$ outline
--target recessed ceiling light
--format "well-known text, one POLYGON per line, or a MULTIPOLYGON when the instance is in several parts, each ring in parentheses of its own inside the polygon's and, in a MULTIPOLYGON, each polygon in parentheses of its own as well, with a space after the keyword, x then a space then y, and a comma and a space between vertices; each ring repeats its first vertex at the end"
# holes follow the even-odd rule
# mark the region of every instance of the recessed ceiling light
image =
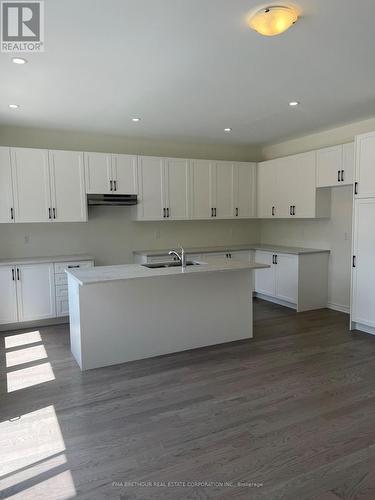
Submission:
POLYGON ((265 36, 271 36, 278 35, 286 31, 298 20, 299 13, 296 7, 292 6, 284 6, 276 5, 260 9, 252 15, 249 21, 250 27, 257 32, 265 36))
POLYGON ((289 106, 294 107, 298 106, 300 103, 299 101, 291 101, 290 103, 289 101, 289 106))
POLYGON ((20 65, 26 64, 27 62, 28 61, 24 58, 17 57, 13 57, 12 60, 13 63, 20 65))
POLYGON ((228 128, 230 127, 226 128, 225 127, 224 132, 229 133, 232 131, 232 128, 228 128))
POLYGON ((20 105, 16 104, 9 104, 9 108, 14 109, 19 109, 20 107, 20 105))
POLYGON ((133 123, 134 122, 138 122, 142 120, 141 119, 137 117, 136 117, 132 118, 133 123))

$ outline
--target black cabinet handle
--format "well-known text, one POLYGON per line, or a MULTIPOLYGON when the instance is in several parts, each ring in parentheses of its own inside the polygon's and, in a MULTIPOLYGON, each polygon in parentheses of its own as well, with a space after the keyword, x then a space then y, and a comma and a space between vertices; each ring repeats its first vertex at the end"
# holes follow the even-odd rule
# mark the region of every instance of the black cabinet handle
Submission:
POLYGON ((163 208, 163 218, 166 218, 166 208, 163 208))
POLYGON ((239 214, 239 210, 237 206, 236 210, 236 214, 235 214, 238 218, 239 214))
POLYGON ((341 170, 341 182, 344 182, 344 170, 341 170))
POLYGON ((211 208, 211 217, 215 216, 214 215, 214 210, 212 206, 211 208))
POLYGON ((18 267, 17 269, 17 279, 19 282, 20 278, 20 272, 18 267))
POLYGON ((293 217, 294 216, 296 215, 295 211, 296 207, 294 204, 292 207, 293 214, 292 212, 293 217))
POLYGON ((275 255, 275 264, 277 265, 278 264, 277 259, 277 257, 279 256, 275 255))
POLYGON ((14 220, 14 211, 13 207, 11 208, 10 209, 10 214, 11 220, 14 220))
POLYGON ((356 256, 353 256, 352 263, 352 267, 355 268, 356 268, 356 256))
POLYGON ((342 181, 341 180, 341 173, 339 169, 338 174, 338 182, 342 181))
POLYGON ((115 179, 113 182, 114 189, 112 190, 117 191, 117 182, 115 179))
POLYGON ((168 206, 166 210, 167 210, 167 218, 171 217, 170 216, 170 210, 168 206))
POLYGON ((56 219, 56 208, 53 208, 53 218, 56 219))
POLYGON ((357 195, 358 193, 358 182, 355 182, 354 187, 354 194, 357 195))
POLYGON ((214 217, 216 217, 217 213, 216 214, 217 209, 215 207, 214 210, 214 217))
POLYGON ((51 213, 51 208, 49 208, 48 211, 48 218, 51 219, 52 218, 51 213))
POLYGON ((113 191, 113 182, 114 181, 110 180, 110 191, 113 191))
POLYGON ((272 255, 272 264, 275 264, 275 255, 272 255))
POLYGON ((290 206, 290 215, 293 215, 292 210, 292 206, 290 206))
POLYGON ((275 206, 272 206, 272 208, 271 212, 272 216, 275 216, 275 206))
POLYGON ((80 265, 68 265, 68 267, 67 265, 68 269, 76 268, 80 268, 80 265))
POLYGON ((12 270, 12 280, 15 281, 15 272, 13 267, 12 270))

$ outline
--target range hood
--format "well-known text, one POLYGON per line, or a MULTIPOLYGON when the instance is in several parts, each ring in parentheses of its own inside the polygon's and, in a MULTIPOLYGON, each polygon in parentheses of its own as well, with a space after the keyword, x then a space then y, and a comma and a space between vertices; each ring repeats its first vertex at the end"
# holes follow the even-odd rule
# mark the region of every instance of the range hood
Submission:
POLYGON ((87 194, 87 201, 89 206, 129 206, 137 204, 137 195, 133 194, 87 194))

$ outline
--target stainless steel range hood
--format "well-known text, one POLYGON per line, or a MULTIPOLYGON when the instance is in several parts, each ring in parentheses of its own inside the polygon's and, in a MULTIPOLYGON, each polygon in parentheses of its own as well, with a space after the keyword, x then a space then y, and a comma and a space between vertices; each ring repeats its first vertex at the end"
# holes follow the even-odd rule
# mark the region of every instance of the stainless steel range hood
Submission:
POLYGON ((133 194, 126 195, 124 194, 87 194, 87 201, 89 206, 129 206, 137 204, 137 195, 133 194))

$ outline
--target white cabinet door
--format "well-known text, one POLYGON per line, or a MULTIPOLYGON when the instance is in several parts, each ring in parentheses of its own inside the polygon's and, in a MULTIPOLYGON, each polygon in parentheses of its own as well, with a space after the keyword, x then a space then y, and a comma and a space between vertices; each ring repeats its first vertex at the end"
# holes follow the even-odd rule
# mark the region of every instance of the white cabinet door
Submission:
POLYGON ((224 219, 234 217, 234 202, 233 195, 234 191, 233 186, 233 164, 229 162, 217 162, 212 166, 211 175, 211 198, 213 203, 215 218, 224 219))
POLYGON ((104 153, 93 153, 84 153, 86 185, 86 192, 93 194, 103 194, 112 192, 113 188, 113 181, 111 161, 111 155, 104 153))
POLYGON ((317 151, 317 187, 327 187, 342 185, 341 177, 343 166, 343 146, 341 145, 325 148, 317 151))
POLYGON ((367 198, 365 197, 375 196, 375 133, 371 133, 356 137, 356 157, 355 176, 355 180, 357 183, 357 197, 367 198))
POLYGON ((191 165, 191 219, 206 219, 211 218, 211 209, 213 206, 211 198, 210 185, 210 176, 211 162, 204 160, 192 160, 191 165))
POLYGON ((14 323, 18 321, 17 306, 16 283, 15 279, 16 277, 15 272, 15 268, 12 266, 0 266, 0 298, 1 296, 0 305, 0 324, 14 323))
POLYGON ((233 168, 234 204, 234 216, 240 218, 250 218, 255 217, 256 213, 256 164, 252 163, 236 163, 233 168))
POLYGON ((272 267, 268 268, 255 270, 255 291, 262 294, 271 296, 275 296, 275 266, 273 263, 273 254, 268 252, 256 251, 255 254, 255 262, 269 265, 272 267))
POLYGON ((275 277, 275 287, 276 297, 283 300, 293 303, 297 303, 298 295, 298 256, 286 254, 276 254, 275 277))
POLYGON ((48 151, 40 149, 16 148, 11 148, 13 189, 15 200, 15 222, 48 222, 52 217, 51 211, 50 186, 50 181, 48 159, 48 151))
POLYGON ((288 158, 288 167, 286 172, 287 176, 285 180, 288 184, 290 190, 287 205, 288 215, 290 217, 289 206, 293 206, 293 213, 291 216, 297 218, 314 218, 316 215, 316 156, 315 152, 310 152, 292 156, 288 158))
POLYGON ((22 265, 16 266, 17 282, 17 294, 19 321, 29 321, 56 317, 55 300, 54 265, 46 263, 47 264, 38 264, 22 265))
POLYGON ((354 226, 353 253, 355 257, 355 266, 352 270, 352 321, 375 327, 375 267, 374 263, 375 249, 375 232, 373 228, 375 217, 375 198, 355 200, 354 213, 354 226))
POLYGON ((14 222, 14 208, 13 191, 11 169, 10 153, 10 149, 6 147, 0 147, 0 223, 14 222))
POLYGON ((141 220, 161 220, 165 219, 166 207, 165 198, 163 189, 164 159, 157 157, 152 157, 140 156, 138 159, 138 182, 139 202, 137 206, 137 218, 141 220))
POLYGON ((169 219, 178 220, 189 219, 189 198, 190 194, 189 189, 190 175, 189 160, 181 159, 172 159, 170 158, 165 160, 165 167, 164 190, 169 219))
POLYGON ((355 148, 354 146, 354 142, 343 145, 343 167, 341 185, 348 185, 353 184, 354 180, 355 153, 354 152, 355 148))
POLYGON ((119 194, 137 194, 137 184, 136 180, 137 168, 137 157, 133 155, 126 155, 121 154, 117 155, 112 155, 112 169, 113 191, 119 194))
POLYGON ((273 218, 279 216, 278 209, 276 205, 277 189, 277 178, 278 164, 276 160, 270 160, 258 164, 257 173, 257 210, 259 218, 273 218))
POLYGON ((50 175, 51 180, 52 216, 54 221, 63 222, 87 221, 87 206, 85 188, 84 175, 83 152, 65 151, 55 150, 57 151, 49 151, 50 175))

